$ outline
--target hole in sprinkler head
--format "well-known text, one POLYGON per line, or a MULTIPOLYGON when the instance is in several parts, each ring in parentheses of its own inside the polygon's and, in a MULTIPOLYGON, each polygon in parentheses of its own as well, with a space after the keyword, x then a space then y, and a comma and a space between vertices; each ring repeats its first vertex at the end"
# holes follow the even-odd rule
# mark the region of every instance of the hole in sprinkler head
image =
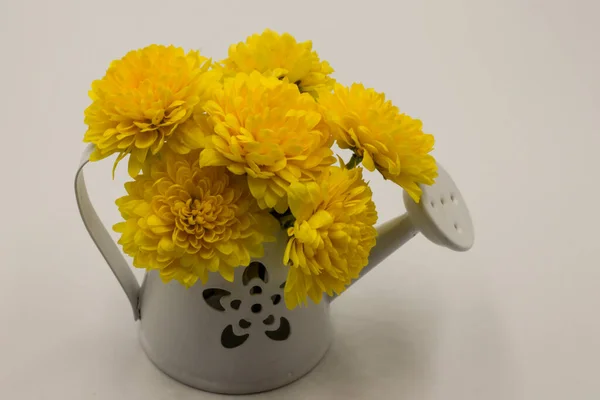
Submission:
POLYGON ((241 305, 241 301, 239 300, 232 300, 230 304, 231 308, 238 310, 239 309, 241 305))
POLYGON ((258 286, 255 286, 250 289, 250 294, 252 295, 261 294, 262 292, 262 288, 258 286))
POLYGON ((458 202, 457 198, 454 193, 451 193, 450 196, 450 200, 453 202, 451 203, 457 204, 458 202))
POLYGON ((274 294, 276 295, 271 296, 271 299, 274 305, 277 305, 281 300, 281 296, 278 294, 274 294))
POLYGON ((286 282, 285 280, 279 287, 283 289, 284 287, 285 289, 286 282))
POLYGON ((252 323, 244 319, 242 319, 239 321, 239 325, 242 329, 246 329, 250 327, 252 323))
POLYGON ((459 223, 455 223, 454 226, 455 230, 459 233, 463 232, 462 231, 462 230, 458 224, 459 223))
POLYGON ((434 208, 435 208, 435 202, 432 200, 430 203, 431 207, 434 208))
POLYGON ((263 320, 263 323, 266 325, 272 325, 274 323, 275 319, 273 315, 269 315, 266 319, 263 320))
POLYGON ((445 199, 442 195, 440 198, 440 202, 443 206, 445 203, 445 199))
POLYGON ((260 313, 262 310, 262 305, 257 303, 251 306, 251 311, 254 313, 260 313))

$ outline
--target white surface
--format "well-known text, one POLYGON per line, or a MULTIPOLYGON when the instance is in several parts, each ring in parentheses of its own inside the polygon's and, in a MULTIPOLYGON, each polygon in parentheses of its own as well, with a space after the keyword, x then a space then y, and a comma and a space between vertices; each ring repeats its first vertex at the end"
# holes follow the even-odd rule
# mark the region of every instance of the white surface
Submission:
MULTIPOLYGON (((386 93, 403 109, 424 121, 426 129, 437 136, 436 155, 455 180, 470 207, 476 231, 475 247, 468 253, 454 253, 417 237, 348 291, 331 307, 337 338, 328 356, 311 374, 289 387, 260 396, 267 399, 547 399, 600 399, 600 264, 598 260, 599 207, 598 168, 600 89, 598 1, 435 1, 289 2, 239 1, 231 12, 232 2, 78 1, 0 1, 0 119, 2 123, 0 261, 0 398, 13 400, 156 399, 222 399, 182 386, 156 370, 141 351, 127 300, 78 219, 72 187, 84 130, 81 114, 88 103, 86 92, 92 80, 102 75, 109 61, 132 49, 156 42, 199 48, 218 59, 224 56, 228 45, 266 27, 290 31, 300 39, 312 39, 321 56, 332 63, 341 82, 361 81, 386 93)), ((124 169, 115 183, 110 180, 110 161, 90 166, 89 186, 102 218, 109 225, 119 220, 113 200, 120 195, 124 169)), ((403 211, 400 189, 371 175, 381 222, 403 211)))

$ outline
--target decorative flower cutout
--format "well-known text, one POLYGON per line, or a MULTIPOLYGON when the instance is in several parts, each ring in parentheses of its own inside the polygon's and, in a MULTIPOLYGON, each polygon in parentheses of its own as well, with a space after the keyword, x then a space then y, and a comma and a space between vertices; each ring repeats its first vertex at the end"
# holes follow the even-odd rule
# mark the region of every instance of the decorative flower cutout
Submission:
MULTIPOLYGON (((250 287, 248 292, 252 299, 252 304, 249 309, 250 314, 244 315, 238 319, 237 324, 245 333, 241 335, 234 333, 234 325, 230 324, 225 327, 221 335, 221 343, 223 347, 233 349, 245 343, 250 335, 249 331, 252 325, 258 321, 264 325, 264 333, 270 339, 276 341, 284 341, 291 335, 291 327, 289 321, 284 317, 279 317, 279 327, 272 329, 277 318, 273 313, 269 313, 264 319, 261 315, 269 301, 274 307, 281 303, 285 282, 277 286, 274 293, 269 286, 269 277, 267 269, 262 263, 256 261, 251 263, 244 271, 242 281, 244 288, 250 287)), ((232 292, 219 288, 208 288, 203 291, 203 297, 208 306, 217 311, 234 313, 242 311, 243 301, 232 296, 232 292), (230 297, 234 298, 227 302, 230 297)))

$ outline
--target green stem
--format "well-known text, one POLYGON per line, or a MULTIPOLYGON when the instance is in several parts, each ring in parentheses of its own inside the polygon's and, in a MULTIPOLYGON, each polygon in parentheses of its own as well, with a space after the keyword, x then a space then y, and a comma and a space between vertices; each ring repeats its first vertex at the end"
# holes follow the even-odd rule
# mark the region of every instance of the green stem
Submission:
POLYGON ((351 169, 359 165, 362 161, 363 157, 361 156, 359 156, 355 153, 354 153, 349 161, 346 165, 347 170, 348 169, 351 169))
POLYGON ((282 215, 274 210, 269 211, 279 222, 282 229, 286 229, 294 225, 295 221, 295 217, 292 214, 290 209, 288 208, 282 215))
POLYGON ((283 215, 283 216, 279 218, 280 224, 283 229, 286 229, 294 225, 295 221, 295 217, 290 213, 291 214, 283 215))

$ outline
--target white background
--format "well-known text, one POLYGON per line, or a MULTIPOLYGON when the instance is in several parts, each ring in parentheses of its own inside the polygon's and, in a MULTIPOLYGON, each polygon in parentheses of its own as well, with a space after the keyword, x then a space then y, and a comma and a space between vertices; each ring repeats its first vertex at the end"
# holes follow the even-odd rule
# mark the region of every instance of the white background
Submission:
MULTIPOLYGON (((418 236, 351 289, 331 307, 337 339, 323 362, 308 376, 286 388, 258 396, 270 399, 431 399, 484 400, 503 399, 600 399, 600 296, 598 163, 600 98, 600 7, 597 1, 502 0, 422 1, 164 1, 0 1, 0 398, 10 400, 69 399, 217 399, 223 397, 202 393, 169 379, 153 367, 140 349, 128 302, 80 222, 71 185, 83 144, 83 114, 91 81, 102 76, 109 62, 131 50, 154 42, 196 48, 218 60, 226 56, 227 46, 267 27, 292 33, 300 40, 313 39, 315 49, 336 68, 335 77, 345 85, 357 80, 386 93, 402 110, 423 120, 427 131, 437 136, 435 155, 451 173, 469 203, 476 229, 476 245, 470 253, 452 253, 418 236)), ((108 226, 119 220, 113 200, 122 193, 123 168, 115 182, 110 179, 111 160, 89 167, 89 189, 101 216, 108 226)), ((403 211, 400 189, 371 175, 381 222, 403 211)))

